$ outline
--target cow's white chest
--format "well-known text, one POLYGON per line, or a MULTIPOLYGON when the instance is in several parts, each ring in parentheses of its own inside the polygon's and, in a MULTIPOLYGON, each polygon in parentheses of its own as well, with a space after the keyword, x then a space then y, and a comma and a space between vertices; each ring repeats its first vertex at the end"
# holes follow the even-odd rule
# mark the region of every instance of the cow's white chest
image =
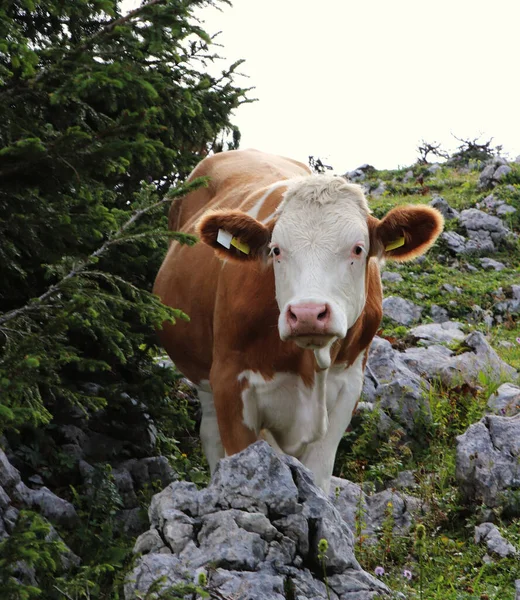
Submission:
MULTIPOLYGON (((277 373, 272 380, 266 380, 261 374, 250 371, 244 371, 239 375, 239 379, 248 381, 248 387, 242 392, 244 423, 258 434, 262 430, 267 430, 267 441, 274 442, 284 452, 300 458, 310 444, 318 440, 321 436, 319 425, 320 388, 317 384, 311 388, 307 387, 299 375, 292 373, 277 373)), ((330 368, 327 373, 325 388, 326 403, 328 416, 332 414, 338 401, 355 372, 356 384, 362 376, 362 366, 357 362, 346 370, 344 366, 330 368)), ((348 421, 359 396, 359 391, 347 406, 348 421)))

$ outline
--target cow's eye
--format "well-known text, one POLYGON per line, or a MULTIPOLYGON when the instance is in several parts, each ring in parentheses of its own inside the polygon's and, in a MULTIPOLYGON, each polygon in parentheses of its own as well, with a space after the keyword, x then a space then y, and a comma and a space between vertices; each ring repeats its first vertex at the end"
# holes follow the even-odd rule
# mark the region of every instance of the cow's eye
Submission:
POLYGON ((277 256, 279 256, 281 252, 279 247, 275 246, 271 248, 271 251, 272 255, 277 256))
POLYGON ((363 250, 363 248, 361 246, 357 245, 354 249, 354 253, 359 256, 360 255, 362 254, 363 250))

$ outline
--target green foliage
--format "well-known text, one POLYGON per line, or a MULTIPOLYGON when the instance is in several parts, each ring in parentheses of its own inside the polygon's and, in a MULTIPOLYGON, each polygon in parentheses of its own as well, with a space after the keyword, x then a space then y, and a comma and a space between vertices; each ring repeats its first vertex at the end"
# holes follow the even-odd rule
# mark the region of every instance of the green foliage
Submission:
MULTIPOLYGON (((71 597, 107 598, 120 593, 122 565, 127 563, 132 540, 119 537, 114 515, 121 507, 110 473, 101 468, 93 497, 78 485, 77 460, 60 449, 59 429, 74 411, 90 419, 103 409, 108 420, 119 423, 123 432, 128 419, 154 419, 159 447, 183 475, 202 482, 207 475, 193 448, 193 413, 178 396, 178 373, 159 364, 154 328, 189 316, 163 306, 150 290, 170 239, 192 245, 194 237, 168 232, 166 210, 173 199, 206 182, 183 183, 190 171, 210 150, 236 147, 241 137, 231 121, 232 110, 247 100, 246 91, 233 83, 240 60, 211 76, 209 66, 219 58, 213 53, 211 36, 202 29, 194 13, 214 0, 148 0, 126 16, 117 0, 18 0, 0 5, 0 279, 0 432, 15 451, 23 477, 36 473, 75 504, 81 518, 76 535, 65 538, 84 562, 74 573, 60 576, 59 587, 71 597)), ((12 557, 23 552, 22 534, 10 537, 12 557)))
POLYGON ((49 583, 53 576, 60 568, 61 555, 66 549, 65 545, 51 529, 50 524, 37 514, 29 511, 22 511, 19 515, 11 535, 0 541, 0 597, 11 600, 26 600, 41 597, 42 591, 42 584, 49 583))

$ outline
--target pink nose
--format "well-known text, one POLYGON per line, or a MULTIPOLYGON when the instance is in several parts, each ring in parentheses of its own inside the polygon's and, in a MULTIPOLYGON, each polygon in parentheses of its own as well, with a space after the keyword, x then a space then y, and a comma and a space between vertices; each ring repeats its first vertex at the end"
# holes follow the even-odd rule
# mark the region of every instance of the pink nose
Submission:
POLYGON ((294 305, 288 305, 286 316, 292 335, 305 335, 326 334, 331 317, 329 306, 325 304, 305 303, 294 305))

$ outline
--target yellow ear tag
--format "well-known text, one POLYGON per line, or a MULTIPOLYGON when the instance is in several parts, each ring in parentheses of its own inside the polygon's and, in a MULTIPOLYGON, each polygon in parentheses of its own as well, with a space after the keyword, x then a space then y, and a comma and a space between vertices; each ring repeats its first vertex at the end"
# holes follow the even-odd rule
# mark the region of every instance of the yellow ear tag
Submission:
POLYGON ((240 251, 248 255, 250 252, 250 247, 246 243, 242 242, 237 238, 233 237, 230 243, 240 251))
POLYGON ((386 246, 385 245, 385 250, 388 251, 401 247, 405 245, 405 239, 404 237, 400 237, 386 246))

